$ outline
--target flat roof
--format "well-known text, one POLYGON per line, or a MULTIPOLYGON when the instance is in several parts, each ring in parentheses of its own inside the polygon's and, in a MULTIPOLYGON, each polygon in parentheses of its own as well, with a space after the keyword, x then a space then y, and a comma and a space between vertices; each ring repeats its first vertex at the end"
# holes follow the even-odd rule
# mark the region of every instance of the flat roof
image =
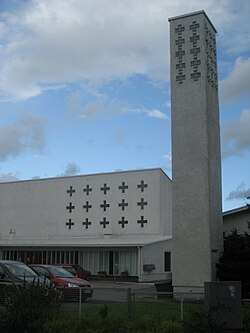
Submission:
POLYGON ((210 19, 209 18, 204 10, 200 10, 198 11, 197 11, 181 15, 169 18, 168 20, 169 22, 175 20, 188 17, 191 16, 193 16, 203 14, 206 18, 216 33, 217 33, 217 31, 214 26, 210 19))
POLYGON ((248 210, 250 210, 250 205, 248 204, 247 204, 244 206, 233 209, 223 212, 223 216, 237 213, 248 210))
POLYGON ((105 235, 101 238, 97 238, 71 237, 27 237, 28 238, 20 237, 21 238, 16 237, 13 239, 0 239, 0 247, 21 247, 28 246, 33 248, 38 247, 82 247, 80 248, 87 247, 135 247, 148 245, 164 241, 172 240, 172 235, 164 236, 159 235, 147 236, 121 236, 105 235))
POLYGON ((168 175, 164 172, 162 168, 158 167, 154 168, 145 169, 127 170, 122 170, 110 172, 104 172, 88 174, 84 174, 68 176, 62 176, 43 178, 39 178, 20 180, 16 180, 10 181, 0 182, 0 186, 2 184, 8 184, 24 182, 33 182, 47 180, 64 179, 71 178, 84 177, 88 177, 106 175, 116 174, 129 173, 144 172, 155 171, 159 171, 163 173, 170 181, 172 181, 168 175))

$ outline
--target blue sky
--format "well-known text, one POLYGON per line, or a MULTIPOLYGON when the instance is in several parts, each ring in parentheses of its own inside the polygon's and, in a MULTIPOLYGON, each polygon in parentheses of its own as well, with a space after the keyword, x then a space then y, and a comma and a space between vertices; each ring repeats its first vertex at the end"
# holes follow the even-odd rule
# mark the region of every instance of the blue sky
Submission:
POLYGON ((62 176, 161 167, 171 178, 171 120, 169 76, 169 25, 168 18, 194 11, 204 9, 218 31, 217 38, 222 152, 223 211, 244 205, 247 201, 245 197, 250 193, 250 0, 206 0, 202 2, 198 0, 90 0, 0 0, 0 182, 8 181, 62 176))

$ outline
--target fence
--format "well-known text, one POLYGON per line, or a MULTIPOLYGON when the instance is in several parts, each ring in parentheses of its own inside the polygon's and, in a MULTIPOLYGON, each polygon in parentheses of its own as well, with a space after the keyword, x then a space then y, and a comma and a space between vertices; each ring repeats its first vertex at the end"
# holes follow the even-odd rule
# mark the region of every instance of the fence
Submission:
POLYGON ((94 288, 94 297, 83 302, 81 300, 81 290, 79 290, 79 302, 64 302, 61 308, 62 310, 75 311, 78 315, 80 317, 94 313, 98 313, 102 316, 107 315, 119 317, 124 317, 125 316, 129 319, 139 318, 143 316, 153 316, 164 320, 171 319, 179 321, 182 321, 195 311, 199 312, 203 310, 203 300, 200 299, 203 294, 192 294, 192 301, 188 296, 190 297, 190 294, 166 292, 156 292, 155 287, 145 289, 143 288, 135 289, 126 287, 122 288, 117 287, 115 288, 94 288))

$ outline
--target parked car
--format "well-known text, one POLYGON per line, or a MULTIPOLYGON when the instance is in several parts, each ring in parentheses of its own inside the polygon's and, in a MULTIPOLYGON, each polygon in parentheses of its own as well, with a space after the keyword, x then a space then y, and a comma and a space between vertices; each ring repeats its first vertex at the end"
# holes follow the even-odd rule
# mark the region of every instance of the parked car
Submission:
POLYGON ((6 286, 13 284, 21 284, 25 283, 30 284, 39 284, 46 287, 51 287, 51 282, 45 278, 39 277, 37 273, 28 266, 22 262, 18 261, 8 260, 0 260, 0 303, 3 303, 5 298, 5 290, 6 286))
POLYGON ((61 267, 50 265, 33 264, 29 266, 38 274, 47 278, 54 283, 56 287, 63 292, 64 301, 72 301, 80 299, 80 294, 82 295, 81 300, 84 300, 93 296, 93 289, 91 284, 87 281, 76 277, 68 271, 61 267))
POLYGON ((90 280, 91 276, 91 272, 81 267, 80 265, 76 264, 56 264, 55 266, 61 267, 65 269, 75 276, 76 277, 86 280, 90 280))

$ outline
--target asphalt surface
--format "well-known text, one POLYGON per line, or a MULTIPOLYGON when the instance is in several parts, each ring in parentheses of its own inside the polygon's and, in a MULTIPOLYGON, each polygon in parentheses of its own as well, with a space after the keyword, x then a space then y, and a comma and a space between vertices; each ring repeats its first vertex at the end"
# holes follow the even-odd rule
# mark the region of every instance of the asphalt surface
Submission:
POLYGON ((91 281, 93 288, 94 292, 93 294, 92 301, 127 301, 127 292, 130 287, 131 292, 141 298, 152 297, 156 297, 156 289, 154 283, 144 283, 128 282, 124 282, 118 280, 118 281, 91 281))
MULTIPOLYGON (((157 298, 156 289, 154 283, 144 283, 128 282, 119 280, 109 281, 99 280, 90 281, 93 287, 93 297, 89 298, 82 303, 82 306, 90 306, 96 304, 108 303, 117 302, 126 302, 128 298, 128 289, 130 289, 130 293, 132 298, 141 299, 152 299, 157 298)), ((67 309, 71 309, 79 307, 79 302, 64 302, 61 308, 67 309)))

